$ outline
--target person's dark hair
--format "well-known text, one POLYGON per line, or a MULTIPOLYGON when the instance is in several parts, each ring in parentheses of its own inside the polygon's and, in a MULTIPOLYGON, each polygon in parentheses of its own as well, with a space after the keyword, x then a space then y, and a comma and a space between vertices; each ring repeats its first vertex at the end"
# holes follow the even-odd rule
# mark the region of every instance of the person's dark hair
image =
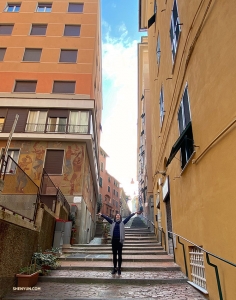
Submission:
POLYGON ((120 220, 122 220, 122 217, 120 213, 116 213, 118 214, 115 214, 114 218, 114 222, 116 222, 116 215, 120 215, 120 220))

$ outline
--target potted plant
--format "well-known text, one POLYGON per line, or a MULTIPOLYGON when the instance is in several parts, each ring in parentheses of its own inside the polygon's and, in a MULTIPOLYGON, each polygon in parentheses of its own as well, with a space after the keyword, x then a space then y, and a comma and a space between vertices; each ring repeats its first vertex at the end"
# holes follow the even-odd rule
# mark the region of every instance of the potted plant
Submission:
POLYGON ((106 238, 108 237, 109 230, 109 226, 106 224, 104 224, 103 227, 103 237, 106 238))
POLYGON ((33 264, 32 262, 32 260, 30 265, 26 267, 21 267, 20 269, 20 273, 16 274, 17 282, 17 286, 20 287, 32 287, 37 284, 40 271, 40 267, 36 264, 36 260, 35 259, 33 264))
POLYGON ((57 258, 55 255, 51 254, 46 254, 39 252, 37 252, 33 254, 33 259, 37 260, 36 261, 36 264, 39 266, 42 271, 43 275, 47 274, 47 271, 44 270, 48 270, 55 269, 59 266, 57 262, 57 258))

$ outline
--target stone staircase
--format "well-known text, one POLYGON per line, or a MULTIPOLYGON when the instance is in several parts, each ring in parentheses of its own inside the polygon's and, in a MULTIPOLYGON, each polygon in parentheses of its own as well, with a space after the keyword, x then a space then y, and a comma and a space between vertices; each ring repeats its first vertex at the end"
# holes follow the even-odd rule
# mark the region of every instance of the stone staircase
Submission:
POLYGON ((41 287, 41 291, 37 291, 30 295, 28 291, 9 294, 5 299, 21 299, 22 293, 24 293, 25 299, 122 299, 130 298, 141 299, 169 299, 173 300, 177 299, 200 300, 205 299, 204 296, 187 283, 187 279, 184 274, 180 271, 180 267, 173 262, 173 257, 169 256, 157 241, 153 233, 151 233, 140 218, 137 217, 132 219, 126 225, 126 237, 123 249, 123 255, 122 272, 121 276, 111 275, 112 266, 112 254, 111 250, 110 239, 104 240, 100 238, 96 238, 89 244, 79 244, 63 249, 63 254, 60 258, 60 268, 52 271, 49 276, 40 276, 38 286, 41 287), (60 288, 60 293, 55 292, 60 288))

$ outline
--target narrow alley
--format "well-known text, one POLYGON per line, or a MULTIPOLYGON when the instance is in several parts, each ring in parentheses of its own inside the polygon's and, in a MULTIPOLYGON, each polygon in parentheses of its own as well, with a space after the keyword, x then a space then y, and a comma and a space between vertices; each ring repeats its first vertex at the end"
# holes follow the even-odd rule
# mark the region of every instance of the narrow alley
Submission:
POLYGON ((179 266, 175 264, 172 257, 168 255, 157 241, 153 233, 151 233, 140 217, 134 217, 126 225, 126 237, 123 254, 122 272, 121 276, 111 276, 112 264, 112 259, 110 242, 97 237, 88 244, 78 244, 63 250, 63 254, 60 258, 60 268, 52 271, 49 276, 42 276, 39 281, 36 287, 41 290, 18 291, 14 291, 6 296, 3 300, 17 299, 15 300, 32 299, 38 300, 65 299, 155 299, 178 300, 202 300, 206 298, 187 283, 187 279, 181 271, 179 266))

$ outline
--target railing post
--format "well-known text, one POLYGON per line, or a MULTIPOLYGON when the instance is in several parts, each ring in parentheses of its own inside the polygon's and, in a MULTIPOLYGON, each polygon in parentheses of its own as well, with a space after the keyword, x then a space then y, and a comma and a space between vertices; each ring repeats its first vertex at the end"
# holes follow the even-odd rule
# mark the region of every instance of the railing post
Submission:
POLYGON ((188 277, 188 272, 186 259, 185 246, 182 242, 181 243, 178 235, 178 240, 179 244, 181 244, 183 249, 184 259, 185 267, 186 277, 188 277))
POLYGON ((162 227, 162 232, 164 235, 164 239, 165 247, 164 248, 166 252, 166 238, 165 233, 162 227))
POLYGON ((219 295, 219 299, 222 300, 223 300, 223 297, 221 288, 220 279, 218 271, 218 267, 214 264, 210 262, 209 255, 206 251, 206 255, 207 263, 211 266, 215 268, 215 272, 216 276, 218 289, 219 295))

